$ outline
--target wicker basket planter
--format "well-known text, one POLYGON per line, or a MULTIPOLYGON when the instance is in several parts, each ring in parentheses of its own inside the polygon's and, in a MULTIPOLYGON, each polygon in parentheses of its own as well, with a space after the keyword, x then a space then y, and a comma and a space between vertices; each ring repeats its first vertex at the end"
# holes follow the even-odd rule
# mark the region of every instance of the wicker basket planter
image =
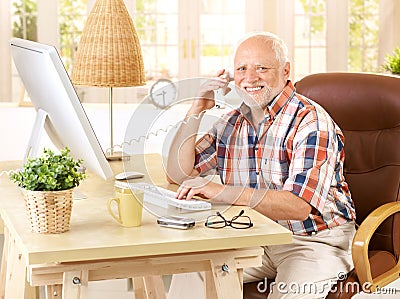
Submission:
POLYGON ((36 233, 51 234, 63 233, 70 229, 70 223, 73 200, 73 189, 58 191, 33 191, 25 190, 24 194, 26 211, 31 224, 31 230, 36 233))

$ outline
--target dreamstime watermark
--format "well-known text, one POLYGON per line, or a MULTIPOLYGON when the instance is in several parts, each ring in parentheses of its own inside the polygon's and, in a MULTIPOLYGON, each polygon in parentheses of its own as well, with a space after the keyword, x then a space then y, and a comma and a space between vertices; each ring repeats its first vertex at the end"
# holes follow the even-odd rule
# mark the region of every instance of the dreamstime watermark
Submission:
MULTIPOLYGON (((370 287, 373 285, 367 282, 361 285, 356 282, 346 281, 347 277, 347 273, 341 272, 337 274, 337 278, 321 282, 304 282, 300 283, 296 282, 289 282, 291 283, 270 281, 266 278, 257 284, 257 290, 261 293, 265 293, 269 286, 270 293, 277 292, 281 294, 304 294, 325 295, 330 292, 335 293, 360 293, 358 292, 370 293, 370 287)), ((377 288, 374 293, 387 295, 391 294, 400 294, 400 289, 392 287, 384 287, 380 288, 377 288)))

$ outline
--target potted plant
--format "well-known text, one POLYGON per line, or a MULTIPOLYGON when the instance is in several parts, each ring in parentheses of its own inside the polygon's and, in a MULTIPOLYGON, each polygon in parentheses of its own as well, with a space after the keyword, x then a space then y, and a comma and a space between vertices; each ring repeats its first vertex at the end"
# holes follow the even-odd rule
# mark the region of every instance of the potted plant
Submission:
POLYGON ((393 74, 400 75, 400 48, 398 47, 396 47, 392 55, 386 55, 385 62, 382 66, 383 69, 393 74))
POLYGON ((87 176, 78 170, 83 160, 76 161, 71 157, 69 148, 65 148, 58 155, 49 149, 44 149, 43 156, 28 159, 21 170, 10 174, 10 179, 23 189, 27 213, 31 223, 32 232, 43 233, 61 233, 69 230, 70 226, 70 218, 72 209, 73 195, 73 189, 87 176))

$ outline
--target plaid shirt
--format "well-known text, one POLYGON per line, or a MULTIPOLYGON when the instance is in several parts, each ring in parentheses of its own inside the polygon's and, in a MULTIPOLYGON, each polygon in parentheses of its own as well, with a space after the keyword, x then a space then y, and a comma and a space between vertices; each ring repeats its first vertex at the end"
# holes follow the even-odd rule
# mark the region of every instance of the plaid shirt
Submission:
POLYGON ((312 212, 305 221, 289 220, 281 220, 277 222, 289 229, 296 234, 308 234, 337 226, 355 219, 355 211, 348 187, 343 175, 344 149, 344 137, 340 129, 323 108, 314 102, 296 93, 293 84, 289 80, 284 90, 268 106, 265 110, 265 117, 256 130, 250 122, 251 118, 250 108, 243 104, 237 109, 222 116, 208 133, 197 141, 195 167, 201 174, 215 168, 218 172, 223 184, 234 186, 241 186, 259 189, 287 190, 300 197, 312 206, 312 212))

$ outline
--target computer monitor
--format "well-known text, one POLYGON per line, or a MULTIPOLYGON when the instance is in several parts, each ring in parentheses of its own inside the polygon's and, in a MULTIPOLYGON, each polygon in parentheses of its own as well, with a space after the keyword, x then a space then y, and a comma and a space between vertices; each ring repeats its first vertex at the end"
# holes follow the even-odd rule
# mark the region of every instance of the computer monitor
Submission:
POLYGON ((14 37, 10 42, 11 52, 16 68, 28 94, 37 112, 37 115, 31 137, 28 143, 25 158, 36 155, 40 135, 44 127, 52 143, 59 149, 66 147, 70 149, 72 156, 76 159, 82 159, 84 166, 104 179, 112 178, 113 173, 73 86, 55 47, 14 37))

